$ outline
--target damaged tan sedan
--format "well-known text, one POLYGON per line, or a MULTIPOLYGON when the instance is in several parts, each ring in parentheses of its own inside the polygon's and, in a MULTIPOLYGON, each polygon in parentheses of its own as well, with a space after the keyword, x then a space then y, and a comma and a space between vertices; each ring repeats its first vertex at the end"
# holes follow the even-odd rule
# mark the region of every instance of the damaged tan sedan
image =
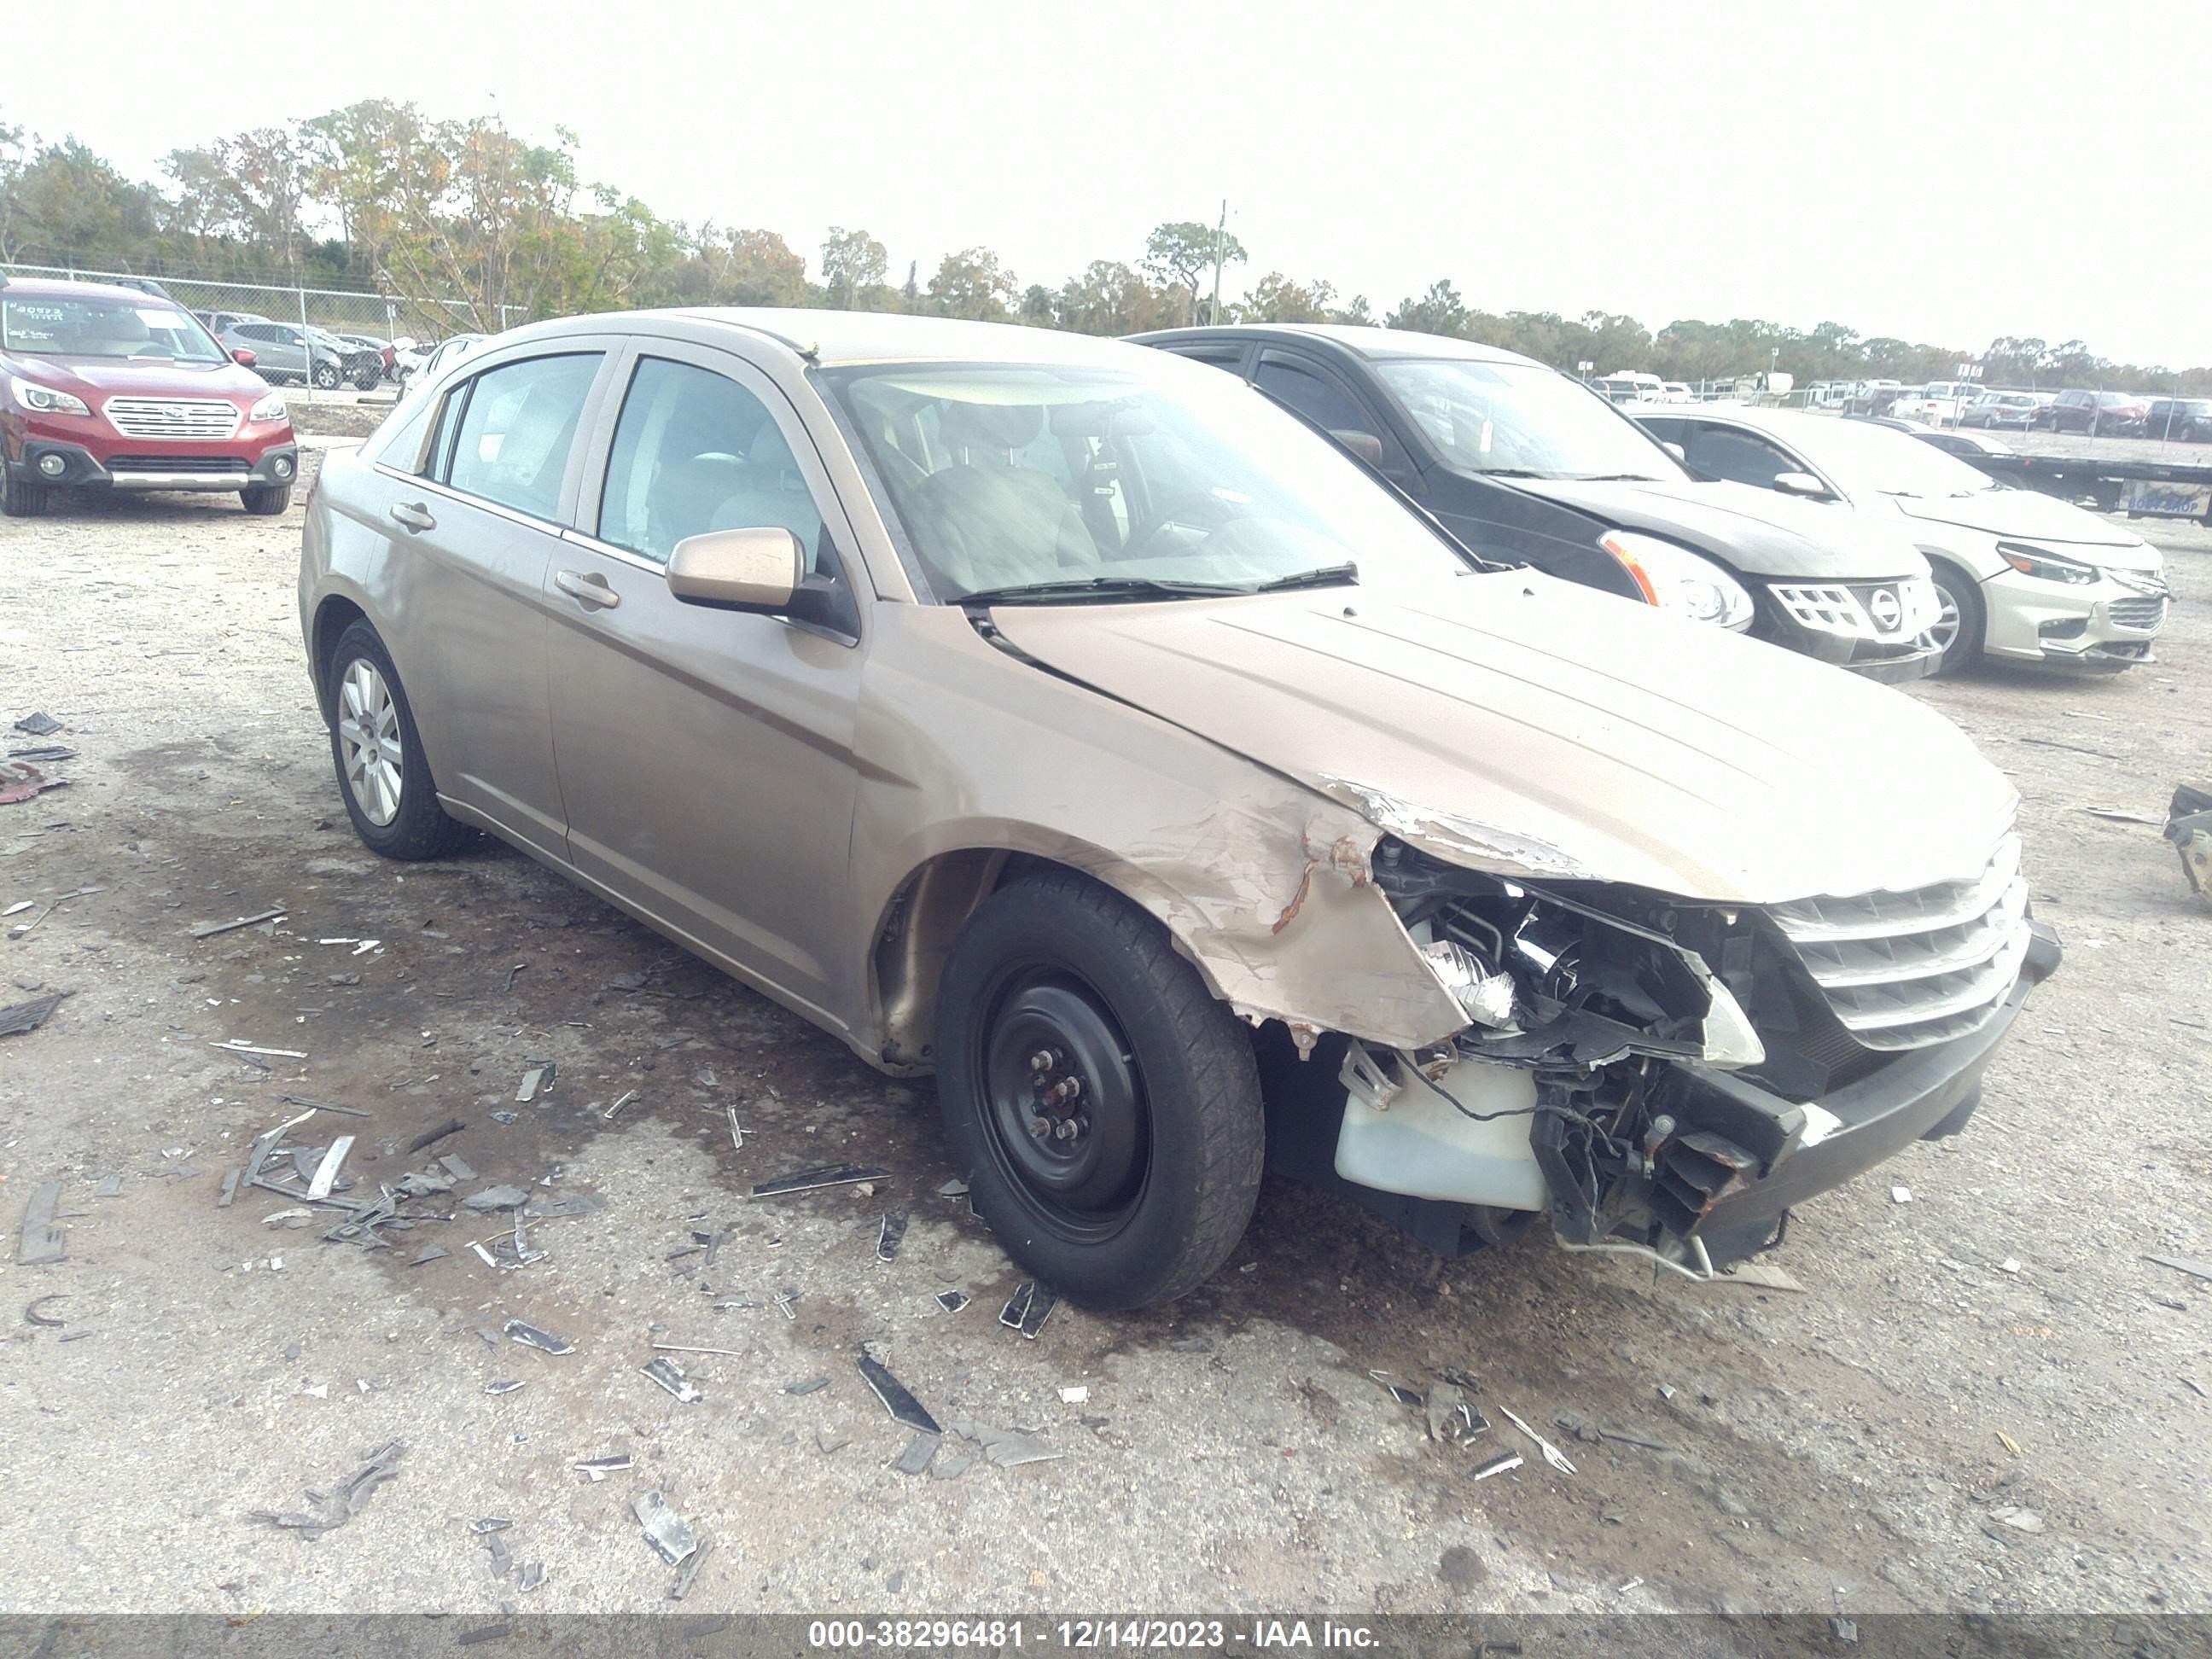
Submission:
POLYGON ((901 1075, 934 1072, 949 1139, 980 1210, 1025 1268, 1093 1307, 1136 1307, 1185 1293, 1220 1266, 1248 1223, 1265 1161, 1347 1194, 1450 1252, 1507 1239, 1541 1216, 1565 1244, 1637 1251, 1696 1274, 1773 1243, 1792 1205, 1970 1115, 1987 1060, 2058 949, 2028 915, 2011 789, 1948 722, 1899 694, 1779 650, 1464 552, 1315 432, 1228 376, 1139 348, 1036 331, 894 316, 709 311, 599 316, 530 327, 488 342, 322 472, 304 532, 301 616, 347 811, 364 842, 391 858, 434 858, 478 828, 511 842, 901 1075))

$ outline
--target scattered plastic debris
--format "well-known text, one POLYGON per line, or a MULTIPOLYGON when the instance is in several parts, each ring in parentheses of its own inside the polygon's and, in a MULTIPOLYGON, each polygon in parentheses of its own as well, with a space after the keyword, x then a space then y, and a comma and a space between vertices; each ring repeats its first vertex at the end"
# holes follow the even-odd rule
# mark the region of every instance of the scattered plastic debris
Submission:
POLYGON ((632 1510, 648 1542, 669 1565, 678 1566, 698 1548, 698 1541, 691 1528, 668 1506, 660 1491, 654 1488, 632 1499, 632 1510))
POLYGON ((546 1571, 544 1562, 532 1560, 520 1564, 517 1581, 519 1589, 524 1592, 534 1591, 544 1583, 546 1571))
POLYGON ((481 1535, 501 1531, 512 1527, 514 1522, 509 1517, 489 1516, 474 1519, 468 1523, 471 1534, 481 1535))
POLYGON ((1858 1639, 1857 1628, 1854 1620, 1839 1615, 1832 1615, 1829 1620, 1832 1634, 1838 1644, 1855 1644, 1858 1639))
POLYGON ((404 1151, 410 1153, 418 1152, 465 1127, 465 1122, 458 1119, 450 1119, 442 1123, 422 1132, 408 1142, 404 1151))
POLYGON ((1441 1443, 1465 1445, 1491 1430, 1490 1423, 1466 1398, 1461 1388, 1450 1382, 1439 1382, 1430 1389, 1424 1405, 1428 1437, 1441 1443))
POLYGON ((2041 1534, 2046 1529, 2045 1521, 2034 1511, 2021 1506, 2007 1504, 1995 1507, 1990 1512, 1991 1519, 2006 1527, 2029 1534, 2041 1534))
POLYGON ((828 1386, 830 1379, 826 1376, 814 1376, 785 1385, 782 1391, 788 1395, 801 1396, 816 1392, 828 1386))
POLYGON ((1367 1375, 1387 1392, 1400 1406, 1419 1408, 1425 1406, 1425 1395, 1423 1391, 1411 1385, 1407 1380, 1382 1370, 1370 1370, 1367 1375))
POLYGON ((888 1170, 856 1164, 840 1164, 812 1168, 761 1182, 751 1188, 751 1196, 757 1198, 777 1196, 886 1179, 891 1175, 888 1170))
POLYGON ((942 1443, 942 1434, 934 1431, 917 1433, 892 1466, 896 1472, 907 1476, 920 1476, 927 1471, 942 1443))
POLYGON ((2143 1259, 2154 1264, 2173 1269, 2202 1279, 2212 1281, 2212 1261, 2189 1258, 2155 1255, 2146 1255, 2143 1259))
POLYGON ((46 792, 68 787, 71 780, 47 776, 38 768, 26 762, 12 761, 0 762, 0 805, 16 804, 46 792))
POLYGON ((608 1201, 602 1194, 592 1193, 575 1193, 547 1197, 533 1197, 522 1212, 531 1219, 558 1218, 592 1212, 604 1208, 608 1201))
POLYGON ((602 1115, 603 1121, 612 1121, 619 1111, 628 1103, 637 1097, 639 1091, 633 1089, 625 1091, 611 1103, 602 1115))
POLYGON ((262 1510, 248 1511, 248 1518, 299 1533, 303 1538, 314 1539, 342 1525, 361 1511, 376 1486, 395 1475, 406 1448, 403 1442, 393 1440, 372 1451, 365 1462, 333 1485, 328 1494, 309 1490, 306 1496, 314 1509, 282 1512, 262 1510))
POLYGON ((476 1170, 458 1154, 442 1154, 435 1160, 456 1182, 471 1182, 479 1178, 476 1170))
POLYGON ((483 1393, 491 1395, 500 1395, 518 1390, 526 1386, 524 1381, 518 1379, 499 1379, 483 1384, 483 1393))
POLYGON ((1000 1312, 1000 1325, 1018 1330, 1025 1339, 1035 1340, 1059 1301, 1056 1293, 1031 1279, 1019 1284, 1000 1312))
POLYGON ((237 917, 228 921, 202 925, 191 929, 191 937, 196 940, 202 939, 263 923, 283 921, 289 914, 285 907, 279 907, 249 915, 237 917))
POLYGON ((601 1483, 610 1474, 628 1471, 633 1467, 633 1459, 629 1454, 617 1454, 571 1462, 571 1468, 585 1474, 593 1484, 601 1483))
POLYGON ((23 1214, 15 1259, 18 1266, 47 1265, 61 1261, 66 1258, 66 1239, 64 1231, 54 1225, 61 1190, 60 1182, 45 1182, 34 1188, 23 1214))
POLYGON ((477 1214, 518 1209, 529 1202, 532 1194, 529 1188, 510 1184, 501 1184, 483 1188, 462 1200, 463 1207, 477 1214))
POLYGON ((1507 1450, 1502 1452, 1474 1471, 1472 1479, 1478 1481, 1522 1467, 1524 1462, 1523 1457, 1517 1451, 1507 1450))
POLYGON ((979 1444, 985 1460, 996 1467, 1012 1467, 1031 1462, 1060 1459, 1065 1454, 1041 1437, 1018 1431, 1000 1431, 967 1422, 955 1422, 951 1432, 962 1438, 979 1444))
POLYGON ((340 1168, 357 1138, 352 1134, 344 1134, 335 1138, 321 1160, 310 1182, 307 1195, 311 1199, 326 1198, 333 1189, 340 1168))
POLYGON ((1720 1271, 1706 1282, 1719 1285, 1731 1285, 1803 1294, 1808 1288, 1786 1270, 1776 1265, 1754 1261, 1743 1261, 1720 1271))
POLYGON ((64 724, 45 711, 37 711, 14 722, 14 729, 27 735, 37 737, 47 736, 64 729, 64 724))
POLYGON ((960 1291, 953 1290, 938 1293, 933 1298, 942 1310, 948 1313, 957 1313, 969 1304, 970 1298, 960 1291))
POLYGON ((902 1243, 908 1224, 908 1213, 902 1210, 887 1213, 882 1219, 875 1259, 880 1263, 889 1263, 894 1259, 902 1243))
POLYGON ((504 1334, 513 1340, 556 1356, 568 1355, 574 1351, 574 1343, 552 1334, 518 1319, 509 1319, 502 1327, 504 1334))
POLYGON ((64 1320, 41 1314, 39 1310, 46 1304, 67 1299, 66 1293, 49 1293, 33 1299, 26 1307, 24 1316, 31 1325, 61 1329, 66 1323, 64 1320))
POLYGON ((685 1596, 714 1547, 711 1539, 701 1538, 690 1558, 680 1568, 668 1592, 668 1599, 679 1601, 685 1596))
POLYGON ((1908 1186, 1898 1184, 1891 1187, 1891 1195, 1894 1203, 1901 1205, 1911 1202, 1913 1194, 1908 1186))
POLYGON ((1060 1399, 1066 1404, 1081 1404, 1089 1402, 1090 1391, 1087 1386, 1075 1385, 1060 1388, 1058 1391, 1060 1399))
POLYGON ((1500 1405, 1498 1408, 1501 1413, 1537 1446, 1547 1464, 1561 1473, 1572 1474, 1577 1472, 1574 1464, 1561 1452, 1510 1410, 1500 1405))
POLYGON ((775 1292, 773 1301, 787 1320, 796 1320, 795 1304, 798 1298, 796 1291, 788 1288, 780 1288, 775 1292))
POLYGON ((2021 1447, 2007 1432, 2002 1430, 1995 1431, 1997 1439, 2012 1455, 2017 1457, 2022 1455, 2021 1447))
POLYGON ((672 1360, 664 1356, 656 1358, 641 1368, 642 1374, 682 1403, 694 1403, 704 1398, 702 1392, 690 1383, 683 1370, 672 1360))
POLYGON ((940 1425, 912 1394, 884 1366, 864 1352, 856 1360, 860 1373, 894 1419, 916 1429, 933 1434, 941 1433, 940 1425))
POLYGON ((514 1097, 517 1103, 531 1103, 543 1092, 550 1091, 553 1085, 556 1069, 553 1063, 548 1062, 541 1066, 532 1066, 523 1073, 514 1097))
POLYGON ((47 1019, 70 993, 64 991, 52 993, 0 1009, 0 1036, 27 1034, 36 1030, 47 1019))

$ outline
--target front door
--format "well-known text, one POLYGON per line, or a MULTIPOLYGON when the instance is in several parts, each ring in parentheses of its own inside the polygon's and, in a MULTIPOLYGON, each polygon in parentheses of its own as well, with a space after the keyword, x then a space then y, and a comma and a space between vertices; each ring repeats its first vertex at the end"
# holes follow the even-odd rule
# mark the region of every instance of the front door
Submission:
POLYGON ((785 396, 758 370, 728 353, 672 341, 639 339, 601 421, 575 531, 564 541, 550 576, 552 727, 574 865, 625 902, 783 999, 822 1014, 842 1005, 834 942, 844 937, 848 857, 856 789, 853 746, 861 669, 860 611, 837 550, 854 545, 817 457, 785 396), (768 526, 791 529, 806 550, 811 576, 840 592, 849 631, 682 603, 665 586, 665 568, 678 541, 712 530, 768 526))

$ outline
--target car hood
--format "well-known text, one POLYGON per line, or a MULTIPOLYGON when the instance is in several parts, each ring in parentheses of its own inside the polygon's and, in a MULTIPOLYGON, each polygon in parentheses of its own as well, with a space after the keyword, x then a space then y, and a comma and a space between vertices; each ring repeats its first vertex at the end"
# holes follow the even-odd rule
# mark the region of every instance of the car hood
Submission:
POLYGON ((1510 484, 1631 529, 1662 535, 1711 556, 1742 574, 1788 579, 1881 580, 1928 574, 1924 558, 1892 528, 1869 524, 1828 504, 1799 500, 1770 490, 1731 482, 1516 479, 1510 484))
POLYGON ((2078 547, 2091 562, 2117 563, 2128 568, 2149 568, 2160 563, 2159 555, 2132 532, 2108 522, 2060 498, 2033 489, 1991 489, 1957 496, 1922 498, 1895 495, 1889 498, 1907 520, 1967 528, 1995 536, 2078 547))
POLYGON ((1207 738, 1359 811, 1373 824, 1453 863, 1508 874, 1618 881, 1706 902, 1756 903, 1921 886, 1979 873, 2014 816, 2018 795, 1950 721, 1903 694, 1791 653, 1517 568, 1395 588, 1374 586, 1169 604, 995 608, 991 619, 1007 641, 1041 665, 1207 738))
POLYGON ((234 397, 267 391, 266 383, 252 372, 233 362, 192 364, 97 357, 61 356, 34 358, 17 356, 9 360, 18 375, 58 389, 79 392, 89 388, 105 396, 234 397))

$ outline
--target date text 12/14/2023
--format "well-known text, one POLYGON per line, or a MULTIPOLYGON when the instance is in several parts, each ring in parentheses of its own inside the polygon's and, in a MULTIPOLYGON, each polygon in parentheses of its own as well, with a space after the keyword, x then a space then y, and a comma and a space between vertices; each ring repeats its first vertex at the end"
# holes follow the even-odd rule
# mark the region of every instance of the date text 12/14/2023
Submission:
POLYGON ((1019 1650, 1030 1644, 1072 1650, 1170 1650, 1223 1651, 1231 1649, 1370 1649, 1377 1645, 1375 1633, 1365 1626, 1326 1620, 1257 1619, 1237 1624, 1218 1619, 1083 1619, 1042 1622, 1032 1626, 1019 1620, 975 1618, 925 1620, 854 1619, 812 1621, 806 1631, 809 1646, 819 1649, 929 1649, 1019 1650))

